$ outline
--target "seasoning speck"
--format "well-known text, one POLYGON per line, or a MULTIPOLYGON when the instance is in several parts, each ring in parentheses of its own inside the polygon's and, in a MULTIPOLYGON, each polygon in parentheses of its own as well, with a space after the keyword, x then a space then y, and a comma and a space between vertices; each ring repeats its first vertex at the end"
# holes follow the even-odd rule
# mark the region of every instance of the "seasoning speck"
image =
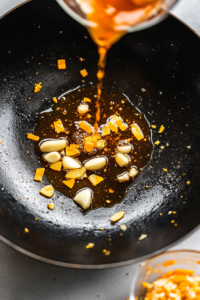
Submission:
POLYGON ((106 257, 107 256, 110 255, 110 251, 105 249, 102 250, 102 251, 106 257))
POLYGON ((139 238, 140 241, 146 238, 147 236, 147 234, 142 234, 139 238))
POLYGON ((90 249, 94 247, 94 243, 88 243, 88 245, 86 245, 85 249, 86 247, 86 249, 90 249))
POLYGON ((121 224, 123 225, 120 225, 120 229, 124 231, 126 231, 127 228, 125 224, 121 224))

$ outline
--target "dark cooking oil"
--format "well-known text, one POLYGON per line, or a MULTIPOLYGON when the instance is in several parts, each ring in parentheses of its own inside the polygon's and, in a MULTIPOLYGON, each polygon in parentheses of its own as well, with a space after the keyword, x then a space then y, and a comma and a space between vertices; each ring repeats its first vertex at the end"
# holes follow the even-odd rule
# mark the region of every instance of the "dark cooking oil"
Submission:
POLYGON ((42 167, 45 167, 45 174, 48 180, 56 190, 71 198, 81 189, 88 187, 92 189, 94 198, 93 197, 91 208, 103 207, 109 207, 122 201, 127 187, 134 182, 141 173, 150 160, 153 147, 151 139, 151 133, 149 125, 143 114, 120 92, 114 93, 102 89, 101 100, 101 112, 99 126, 105 124, 107 120, 111 115, 118 114, 129 126, 127 131, 118 131, 118 133, 112 133, 108 136, 102 137, 106 142, 106 148, 97 150, 91 154, 83 151, 76 157, 81 163, 90 158, 103 155, 107 157, 108 161, 108 165, 103 169, 99 171, 87 171, 87 175, 96 174, 103 177, 105 180, 94 187, 87 178, 77 180, 73 188, 71 189, 64 185, 61 181, 65 180, 65 171, 58 172, 51 169, 47 163, 42 159, 43 153, 39 149, 39 143, 45 139, 58 139, 62 137, 67 138, 69 144, 77 144, 82 142, 84 134, 83 130, 77 128, 77 122, 83 120, 94 126, 96 120, 95 117, 96 110, 95 106, 96 98, 96 88, 92 87, 81 87, 67 93, 58 98, 58 103, 54 103, 51 108, 46 112, 41 112, 34 130, 34 134, 40 137, 40 142, 34 142, 35 152, 42 167), (129 143, 133 145, 133 150, 128 154, 132 160, 129 165, 121 168, 116 164, 114 156, 118 145, 123 144, 123 140, 132 139, 129 143), (132 179, 128 182, 119 183, 117 180, 117 175, 129 170, 131 166, 136 166, 139 172, 136 178, 132 179), (133 122, 137 123, 141 129, 145 138, 139 141, 131 134, 130 126, 133 122), (90 103, 86 102, 89 106, 89 112, 81 116, 77 110, 78 105, 82 102, 84 97, 91 99, 90 103), (52 124, 59 119, 61 120, 65 128, 65 132, 56 133, 52 124))

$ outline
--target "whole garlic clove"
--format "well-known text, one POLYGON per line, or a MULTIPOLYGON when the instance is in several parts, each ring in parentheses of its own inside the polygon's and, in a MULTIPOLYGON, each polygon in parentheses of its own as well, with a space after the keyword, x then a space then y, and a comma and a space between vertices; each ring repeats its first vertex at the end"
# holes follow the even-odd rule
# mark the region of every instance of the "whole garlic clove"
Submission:
POLYGON ((66 156, 64 156, 62 161, 63 165, 63 169, 66 170, 70 170, 77 169, 81 168, 81 165, 79 161, 73 158, 66 156))
POLYGON ((115 154, 115 160, 117 164, 121 167, 127 166, 128 165, 130 160, 129 161, 129 156, 125 154, 118 152, 115 154))
POLYGON ((63 139, 61 140, 47 140, 41 143, 40 146, 40 150, 43 152, 50 152, 59 151, 63 150, 66 146, 67 144, 67 140, 63 139))
POLYGON ((94 171, 102 169, 107 163, 107 158, 104 156, 99 157, 93 158, 85 162, 84 166, 87 170, 94 171))
POLYGON ((85 210, 86 210, 90 207, 91 203, 92 195, 91 189, 87 188, 84 189, 79 191, 78 191, 74 198, 74 201, 79 205, 85 210))
POLYGON ((58 162, 61 158, 60 154, 57 152, 52 152, 45 154, 43 157, 43 159, 49 163, 53 164, 54 163, 58 162))
POLYGON ((89 108, 87 104, 80 104, 77 109, 80 114, 84 114, 88 112, 89 108))
POLYGON ((120 182, 124 182, 129 181, 130 178, 128 172, 125 172, 117 176, 117 180, 120 182))
POLYGON ((126 145, 122 146, 118 146, 117 149, 119 152, 127 154, 132 150, 132 146, 130 145, 126 145))
POLYGON ((138 174, 138 170, 134 167, 133 167, 131 168, 130 168, 129 172, 129 176, 132 178, 136 176, 138 174))

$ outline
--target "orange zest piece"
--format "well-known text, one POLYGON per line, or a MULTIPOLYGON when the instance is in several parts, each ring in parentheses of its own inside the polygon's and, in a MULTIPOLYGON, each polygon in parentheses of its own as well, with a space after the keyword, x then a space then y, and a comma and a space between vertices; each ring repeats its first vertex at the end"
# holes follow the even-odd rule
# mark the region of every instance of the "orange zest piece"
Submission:
POLYGON ((129 126, 125 123, 123 123, 120 127, 121 132, 122 131, 125 131, 128 127, 129 126))
POLYGON ((79 124, 79 128, 83 129, 85 131, 90 134, 91 132, 91 127, 88 123, 84 121, 80 121, 79 124))
POLYGON ((53 196, 54 192, 54 189, 52 185, 47 185, 49 186, 44 186, 40 191, 41 194, 49 198, 53 196))
POLYGON ((162 125, 161 125, 159 130, 158 133, 162 133, 165 129, 166 128, 162 125))
POLYGON ((54 97, 51 99, 55 102, 53 103, 58 103, 58 101, 56 97, 54 97))
POLYGON ((87 69, 84 69, 80 71, 81 75, 84 77, 86 77, 88 74, 86 70, 87 69))
POLYGON ((117 133, 118 132, 118 128, 116 124, 114 122, 110 121, 107 123, 108 128, 112 131, 117 133))
POLYGON ((175 270, 171 272, 167 272, 164 276, 163 274, 163 277, 167 277, 173 275, 186 275, 191 276, 195 273, 194 272, 193 270, 183 269, 175 269, 175 270))
POLYGON ((86 171, 85 167, 83 167, 79 169, 70 170, 65 176, 65 178, 74 179, 78 179, 82 177, 86 171))
POLYGON ((176 264, 175 263, 175 261, 173 260, 169 260, 171 261, 167 261, 163 263, 163 266, 166 267, 172 265, 176 264))
POLYGON ((75 183, 75 179, 72 179, 68 180, 64 180, 63 183, 68 187, 71 189, 73 188, 75 183))
POLYGON ((84 148, 87 152, 91 152, 92 151, 94 147, 94 143, 92 142, 86 141, 84 144, 84 148))
POLYGON ((79 145, 73 144, 69 145, 71 146, 66 146, 66 156, 74 156, 80 154, 80 151, 76 148, 79 148, 79 145))
POLYGON ((90 182, 91 182, 93 186, 95 186, 104 180, 104 178, 100 176, 93 174, 94 175, 90 175, 88 178, 90 182))
POLYGON ((37 168, 35 174, 34 180, 36 181, 40 181, 41 182, 42 181, 45 170, 45 168, 37 168))
POLYGON ((105 146, 105 141, 104 140, 101 140, 97 141, 97 147, 100 148, 104 148, 105 146))
POLYGON ((66 60, 65 59, 61 59, 57 61, 58 70, 59 69, 66 69, 66 60))
POLYGON ((83 101, 86 102, 91 102, 91 100, 89 98, 85 97, 84 97, 83 101))
POLYGON ((123 121, 121 117, 114 115, 111 116, 111 121, 114 122, 119 128, 123 123, 123 121))
POLYGON ((138 141, 142 140, 144 137, 143 133, 140 127, 135 123, 134 122, 131 126, 131 131, 132 133, 138 141))
POLYGON ((102 138, 98 135, 91 135, 93 136, 89 136, 84 138, 84 142, 93 142, 94 144, 98 141, 96 140, 100 140, 102 138))
POLYGON ((58 133, 63 132, 65 131, 65 130, 61 121, 62 120, 57 120, 59 121, 55 121, 54 124, 55 129, 56 133, 60 134, 58 133))
POLYGON ((104 126, 102 132, 102 136, 105 136, 110 134, 110 130, 108 126, 104 126))
POLYGON ((27 138, 32 140, 37 141, 40 139, 39 137, 29 133, 27 133, 27 138))
POLYGON ((62 161, 59 161, 56 163, 51 164, 50 168, 54 170, 55 171, 59 171, 60 173, 62 166, 62 161))
POLYGON ((71 144, 70 147, 77 149, 81 148, 80 147, 80 145, 78 144, 71 144))
POLYGON ((35 84, 34 91, 36 93, 38 93, 42 88, 42 83, 41 82, 37 84, 35 84))

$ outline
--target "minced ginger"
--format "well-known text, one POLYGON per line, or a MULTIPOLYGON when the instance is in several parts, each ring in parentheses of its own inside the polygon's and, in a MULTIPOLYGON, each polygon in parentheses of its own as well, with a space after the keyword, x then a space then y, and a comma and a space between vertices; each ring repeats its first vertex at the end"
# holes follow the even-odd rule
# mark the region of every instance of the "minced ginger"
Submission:
POLYGON ((156 280, 152 283, 143 282, 142 286, 148 290, 144 298, 146 300, 169 300, 196 299, 194 300, 200 299, 200 275, 191 276, 194 274, 194 270, 179 269, 175 269, 177 270, 167 272, 160 278, 156 280))
POLYGON ((42 83, 41 82, 37 84, 35 84, 34 91, 36 93, 38 93, 42 88, 42 83))

